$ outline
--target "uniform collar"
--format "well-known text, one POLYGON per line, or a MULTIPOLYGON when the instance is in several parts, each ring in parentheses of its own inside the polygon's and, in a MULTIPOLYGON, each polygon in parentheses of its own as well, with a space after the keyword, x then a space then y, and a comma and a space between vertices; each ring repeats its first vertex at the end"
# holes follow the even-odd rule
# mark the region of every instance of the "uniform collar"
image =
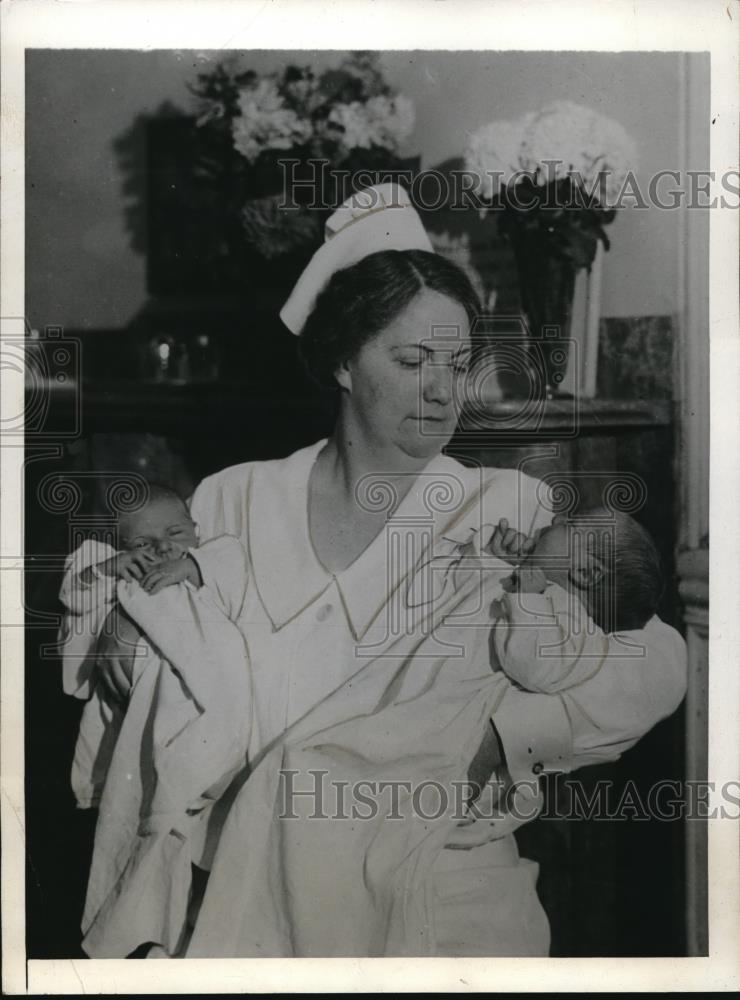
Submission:
POLYGON ((251 478, 249 497, 248 536, 250 562, 259 596, 275 629, 281 628, 319 597, 331 584, 332 578, 316 559, 308 534, 307 504, 309 475, 317 456, 326 443, 325 438, 315 444, 294 453, 284 460, 256 463, 251 478))
POLYGON ((378 621, 392 594, 407 586, 411 572, 430 557, 430 550, 442 537, 454 543, 467 540, 480 519, 480 470, 466 468, 445 455, 436 456, 417 476, 412 487, 389 518, 386 526, 350 567, 336 574, 329 573, 320 563, 312 547, 308 531, 308 481, 314 462, 326 443, 326 438, 281 461, 258 463, 253 470, 249 501, 249 549, 257 591, 275 630, 282 628, 336 583, 351 630, 358 640, 378 621))

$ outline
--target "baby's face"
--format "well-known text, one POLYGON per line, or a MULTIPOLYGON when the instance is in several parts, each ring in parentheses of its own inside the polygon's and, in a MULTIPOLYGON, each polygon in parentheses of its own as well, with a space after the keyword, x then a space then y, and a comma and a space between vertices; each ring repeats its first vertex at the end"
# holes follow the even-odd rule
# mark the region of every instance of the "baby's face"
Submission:
POLYGON ((187 549, 197 547, 198 543, 194 525, 183 502, 172 498, 157 498, 146 505, 140 510, 121 519, 121 543, 126 550, 145 550, 161 560, 182 558, 187 554, 187 549))
POLYGON ((550 582, 557 584, 566 589, 570 587, 569 574, 573 559, 578 551, 578 546, 574 546, 574 529, 566 524, 556 523, 541 530, 537 537, 536 546, 523 562, 522 566, 539 568, 543 571, 550 582))

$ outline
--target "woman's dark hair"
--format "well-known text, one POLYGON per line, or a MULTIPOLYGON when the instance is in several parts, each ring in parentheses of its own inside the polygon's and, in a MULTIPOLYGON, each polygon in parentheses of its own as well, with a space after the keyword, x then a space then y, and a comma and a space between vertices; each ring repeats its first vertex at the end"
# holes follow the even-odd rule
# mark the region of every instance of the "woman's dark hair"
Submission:
POLYGON ((355 356, 361 347, 378 334, 401 313, 424 288, 438 292, 458 302, 465 310, 472 326, 480 310, 478 298, 469 278, 457 265, 436 254, 421 250, 384 250, 367 256, 357 263, 334 273, 320 294, 299 338, 299 351, 310 374, 323 386, 336 386, 334 374, 340 365, 355 356))

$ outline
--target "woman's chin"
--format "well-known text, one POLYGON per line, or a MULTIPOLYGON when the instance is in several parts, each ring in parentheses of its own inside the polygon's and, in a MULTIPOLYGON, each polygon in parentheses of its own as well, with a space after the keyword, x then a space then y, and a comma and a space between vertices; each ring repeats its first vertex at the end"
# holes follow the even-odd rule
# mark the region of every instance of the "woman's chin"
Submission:
POLYGON ((436 422, 428 422, 416 421, 414 430, 404 436, 402 448, 412 458, 431 458, 440 453, 450 440, 454 431, 449 425, 436 422))

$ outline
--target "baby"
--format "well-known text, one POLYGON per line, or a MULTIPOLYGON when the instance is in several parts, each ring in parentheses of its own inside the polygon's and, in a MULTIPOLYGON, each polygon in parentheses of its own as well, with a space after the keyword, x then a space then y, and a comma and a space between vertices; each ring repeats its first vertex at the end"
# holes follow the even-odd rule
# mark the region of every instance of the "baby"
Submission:
MULTIPOLYGON (((105 604, 111 604, 116 581, 138 582, 147 593, 155 594, 165 586, 187 581, 198 588, 202 585, 200 570, 190 551, 198 547, 197 533, 185 503, 173 489, 156 484, 148 484, 147 502, 136 511, 122 514, 119 523, 119 535, 121 550, 108 555, 109 547, 87 541, 69 559, 61 599, 67 608, 75 609, 84 604, 87 590, 95 588, 105 604), (103 584, 101 596, 97 583, 103 584), (104 554, 108 557, 92 562, 104 554)), ((105 645, 107 639, 113 638, 117 648, 110 674, 102 677, 108 696, 114 700, 121 700, 130 687, 136 646, 143 636, 140 628, 116 602, 106 623, 105 645)))
POLYGON ((101 575, 142 582, 155 564, 170 584, 188 579, 198 586, 202 583, 196 561, 189 558, 189 550, 198 546, 197 533, 185 503, 173 489, 156 484, 148 484, 146 501, 137 511, 121 514, 119 529, 122 551, 81 572, 80 582, 88 585, 101 575))
MULTIPOLYGON (((524 557, 504 584, 505 594, 491 609, 496 620, 492 633, 492 664, 527 690, 553 693, 570 687, 594 673, 605 656, 636 656, 634 644, 622 634, 644 628, 656 612, 664 588, 660 557, 649 533, 628 515, 599 506, 568 518, 557 517, 552 525, 539 531, 534 539, 523 539, 521 548, 524 557)), ((510 562, 511 556, 502 552, 508 526, 500 523, 490 542, 491 553, 510 562)))
MULTIPOLYGON (((664 588, 660 558, 651 536, 631 516, 598 506, 567 518, 562 516, 530 538, 511 530, 505 519, 499 522, 489 543, 489 553, 517 567, 502 583, 505 593, 490 607, 494 623, 490 636, 491 668, 503 672, 525 690, 551 694, 564 691, 595 674, 606 657, 640 656, 639 644, 628 636, 631 631, 643 629, 655 615, 664 588)), ((495 733, 490 726, 467 772, 474 794, 485 786, 502 760, 495 733)))
POLYGON ((168 488, 150 484, 145 504, 120 518, 120 550, 89 540, 68 558, 60 597, 66 608, 61 644, 66 692, 88 699, 83 710, 72 772, 73 789, 80 808, 100 807, 83 921, 83 949, 92 957, 124 957, 147 943, 156 955, 176 955, 188 934, 187 911, 194 873, 208 868, 222 818, 216 805, 234 777, 245 768, 251 729, 251 680, 245 643, 236 623, 246 592, 246 556, 239 540, 227 534, 199 545, 196 528, 182 499, 168 488), (110 628, 108 658, 114 669, 102 675, 95 666, 105 641, 104 628, 110 628))

